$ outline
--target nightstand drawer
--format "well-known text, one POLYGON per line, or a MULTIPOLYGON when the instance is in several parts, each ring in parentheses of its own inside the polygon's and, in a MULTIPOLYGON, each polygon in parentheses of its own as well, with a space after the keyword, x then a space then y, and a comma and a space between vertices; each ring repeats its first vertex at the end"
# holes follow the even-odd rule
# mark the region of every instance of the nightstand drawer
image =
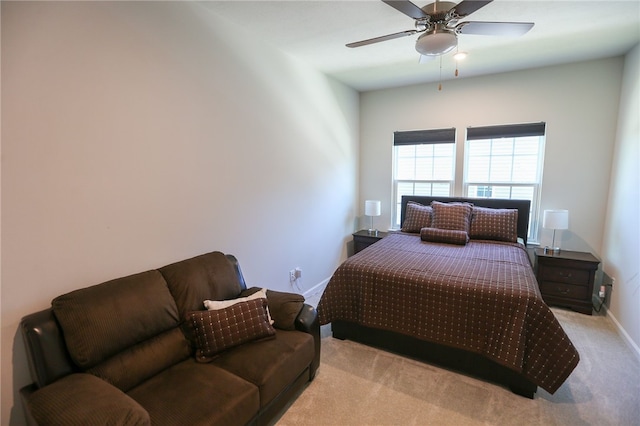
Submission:
POLYGON ((585 286, 589 284, 590 276, 590 271, 583 269, 570 269, 562 267, 545 266, 544 268, 540 268, 541 275, 540 278, 543 281, 552 281, 562 283, 581 285, 585 286))
POLYGON ((543 281, 538 284, 542 294, 546 296, 552 296, 573 299, 585 300, 590 298, 588 291, 588 286, 582 285, 575 285, 558 282, 547 281, 543 281))

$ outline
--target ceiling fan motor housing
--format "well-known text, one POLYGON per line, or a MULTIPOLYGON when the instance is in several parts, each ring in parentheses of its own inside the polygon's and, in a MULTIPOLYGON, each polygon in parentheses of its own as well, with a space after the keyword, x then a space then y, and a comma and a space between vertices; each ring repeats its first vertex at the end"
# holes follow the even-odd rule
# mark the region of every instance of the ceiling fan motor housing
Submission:
POLYGON ((439 22, 446 21, 448 17, 449 12, 457 5, 455 2, 443 1, 437 1, 437 2, 429 4, 421 8, 423 12, 431 17, 431 22, 439 22))

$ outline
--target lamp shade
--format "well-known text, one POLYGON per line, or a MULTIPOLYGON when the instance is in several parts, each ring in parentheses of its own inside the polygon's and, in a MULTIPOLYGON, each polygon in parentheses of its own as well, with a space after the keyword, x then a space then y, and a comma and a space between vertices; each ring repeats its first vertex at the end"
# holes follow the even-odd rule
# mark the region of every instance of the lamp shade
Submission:
POLYGON ((568 229, 568 220, 569 214, 568 210, 544 210, 543 217, 543 227, 549 229, 568 229))
POLYGON ((366 200, 365 203, 365 215, 368 216, 380 216, 381 214, 381 201, 377 200, 366 200))

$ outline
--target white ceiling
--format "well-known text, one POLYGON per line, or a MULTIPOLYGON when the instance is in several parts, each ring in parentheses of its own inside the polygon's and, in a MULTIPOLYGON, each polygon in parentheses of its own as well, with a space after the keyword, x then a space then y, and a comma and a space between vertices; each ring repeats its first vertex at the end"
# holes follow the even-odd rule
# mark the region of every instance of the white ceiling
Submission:
MULTIPOLYGON (((347 48, 344 44, 414 28, 414 20, 378 0, 342 1, 338 0, 320 1, 213 1, 204 3, 215 14, 241 27, 245 31, 306 62, 352 87, 361 91, 418 83, 443 81, 454 78, 455 62, 451 53, 444 55, 441 60, 418 64, 419 55, 414 49, 415 35, 356 48, 347 48)), ((463 20, 535 22, 534 28, 524 36, 513 38, 473 35, 459 35, 458 50, 468 52, 469 56, 459 63, 459 78, 622 55, 640 41, 640 0, 581 0, 546 1, 530 0, 495 0, 463 20)), ((428 0, 413 2, 420 7, 427 5, 428 0)))

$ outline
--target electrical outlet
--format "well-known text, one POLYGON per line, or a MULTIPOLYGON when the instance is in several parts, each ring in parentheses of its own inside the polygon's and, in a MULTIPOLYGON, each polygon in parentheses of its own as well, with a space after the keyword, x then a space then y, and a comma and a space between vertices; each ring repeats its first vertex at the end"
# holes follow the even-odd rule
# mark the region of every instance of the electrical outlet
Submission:
POLYGON ((602 300, 605 297, 606 293, 606 288, 603 284, 602 286, 601 284, 599 292, 599 296, 602 300))
POLYGON ((295 273, 295 279, 300 278, 301 278, 302 274, 302 271, 300 267, 296 267, 294 271, 295 273))
POLYGON ((613 287, 614 283, 615 285, 616 280, 613 276, 611 279, 611 287, 613 287))
POLYGON ((296 279, 296 269, 294 269, 289 271, 289 278, 291 282, 294 282, 296 279))

